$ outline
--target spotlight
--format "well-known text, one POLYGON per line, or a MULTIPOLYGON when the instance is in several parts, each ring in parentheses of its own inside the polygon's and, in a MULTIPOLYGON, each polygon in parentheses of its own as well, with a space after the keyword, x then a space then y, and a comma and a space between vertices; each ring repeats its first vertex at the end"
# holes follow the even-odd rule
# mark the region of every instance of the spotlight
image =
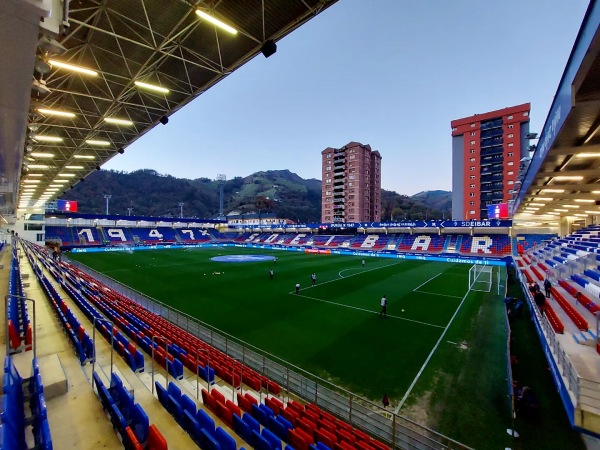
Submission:
POLYGON ((169 122, 169 118, 166 116, 162 116, 159 120, 160 123, 164 125, 165 125, 169 122))
POLYGON ((73 189, 75 187, 72 185, 70 185, 70 189, 73 189))
POLYGON ((263 44, 261 48, 261 51, 263 55, 267 58, 274 54, 277 50, 277 46, 275 42, 272 40, 268 40, 263 43, 263 44))
POLYGON ((86 180, 84 178, 80 178, 80 182, 84 182, 86 180))
POLYGON ((101 170, 100 166, 96 166, 96 170, 99 171, 101 170))
POLYGON ((118 151, 118 153, 123 154, 124 153, 124 149, 123 148, 119 148, 118 151))

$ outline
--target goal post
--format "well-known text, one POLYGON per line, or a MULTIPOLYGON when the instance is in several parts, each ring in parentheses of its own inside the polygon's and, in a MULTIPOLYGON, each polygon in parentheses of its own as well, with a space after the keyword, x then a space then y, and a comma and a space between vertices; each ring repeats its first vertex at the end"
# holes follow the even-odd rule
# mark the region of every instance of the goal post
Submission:
POLYGON ((486 292, 490 292, 492 287, 493 281, 493 266, 478 264, 474 264, 469 270, 469 290, 472 291, 486 292))

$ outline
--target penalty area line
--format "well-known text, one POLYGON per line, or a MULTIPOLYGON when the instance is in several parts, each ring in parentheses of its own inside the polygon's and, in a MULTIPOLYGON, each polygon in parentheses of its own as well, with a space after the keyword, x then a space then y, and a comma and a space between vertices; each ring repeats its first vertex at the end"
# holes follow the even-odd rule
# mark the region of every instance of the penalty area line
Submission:
POLYGON ((467 291, 458 307, 445 328, 437 342, 425 361, 414 379, 408 389, 399 403, 394 412, 398 414, 402 406, 403 406, 411 392, 414 387, 431 359, 433 355, 443 340, 447 332, 461 308, 468 295, 470 291, 467 291))
MULTIPOLYGON (((333 305, 347 308, 365 312, 373 314, 379 314, 379 312, 357 307, 340 303, 315 298, 300 294, 295 294, 295 292, 290 292, 289 294, 295 297, 301 297, 309 299, 315 301, 326 303, 333 305)), ((427 326, 438 328, 444 328, 443 326, 419 321, 398 316, 387 314, 388 317, 396 319, 415 323, 427 326)))

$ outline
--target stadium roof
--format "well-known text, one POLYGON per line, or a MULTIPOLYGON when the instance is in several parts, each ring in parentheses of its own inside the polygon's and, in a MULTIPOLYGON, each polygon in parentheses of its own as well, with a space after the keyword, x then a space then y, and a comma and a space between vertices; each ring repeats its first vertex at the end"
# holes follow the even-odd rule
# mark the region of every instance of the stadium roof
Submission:
MULTIPOLYGON (((24 84, 0 83, 0 97, 12 98, 21 84, 25 91, 21 103, 10 108, 0 101, 0 115, 4 128, 13 132, 0 132, 1 157, 0 162, 0 213, 9 220, 15 214, 18 200, 22 207, 41 206, 40 198, 55 199, 67 189, 127 148, 133 142, 159 124, 168 122, 168 117, 264 50, 265 57, 274 48, 267 41, 277 41, 333 4, 338 0, 287 0, 281 1, 241 0, 81 0, 66 2, 66 9, 60 12, 61 1, 54 0, 55 10, 40 25, 50 29, 58 14, 57 35, 47 31, 38 41, 36 53, 23 56, 30 59, 29 70, 22 70, 26 65, 11 64, 8 45, 3 41, 0 56, 4 73, 3 80, 26 80, 24 84), (237 34, 230 34, 196 12, 204 12, 237 30, 237 34), (93 71, 86 74, 61 67, 57 63, 67 63, 93 71), (159 92, 136 82, 146 83, 164 90, 159 92), (58 142, 45 141, 43 136, 56 138, 58 142), (32 196, 25 195, 23 191, 28 185, 32 196), (14 112, 21 108, 27 110, 21 115, 14 112), (33 65, 33 88, 30 83, 33 65), (56 115, 53 111, 73 116, 56 115)), ((36 0, 29 0, 30 4, 16 0, 8 0, 0 9, 0 14, 25 14, 34 9, 35 18, 48 13, 36 5, 36 0)))
POLYGON ((582 220, 595 215, 600 216, 600 30, 600 2, 591 0, 556 93, 550 110, 531 161, 522 161, 525 172, 514 205, 515 219, 533 225, 557 223, 561 219, 582 220))

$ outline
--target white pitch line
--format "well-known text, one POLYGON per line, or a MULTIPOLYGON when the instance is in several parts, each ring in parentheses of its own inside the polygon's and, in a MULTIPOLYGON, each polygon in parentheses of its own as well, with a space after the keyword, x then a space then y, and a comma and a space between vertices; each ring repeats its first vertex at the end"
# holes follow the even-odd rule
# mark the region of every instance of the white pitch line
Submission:
POLYGON ((444 337, 452 323, 462 306, 468 295, 470 291, 467 291, 452 317, 442 333, 436 344, 430 353, 405 394, 395 410, 396 415, 403 405, 425 369, 433 355, 442 341, 444 337))
POLYGON ((460 296, 456 296, 447 294, 443 294, 430 292, 413 290, 413 292, 421 293, 431 295, 442 296, 446 297, 455 298, 459 299, 463 297, 460 296))
POLYGON ((441 272, 436 275, 432 277, 414 289, 413 288, 413 292, 418 290, 419 288, 423 286, 429 282, 442 274, 441 272))
MULTIPOLYGON (((379 312, 353 306, 335 302, 320 299, 311 297, 304 295, 299 294, 295 294, 295 292, 290 292, 289 294, 297 297, 301 297, 325 303, 357 310, 374 314, 379 314, 379 312)), ((445 328, 442 326, 428 323, 393 315, 388 314, 388 317, 420 324, 432 327, 441 328, 445 328)))
MULTIPOLYGON (((392 266, 397 265, 403 262, 404 261, 399 261, 392 264, 387 265, 365 270, 361 269, 355 268, 344 269, 337 273, 340 278, 346 278, 358 275, 364 273, 392 266), (359 270, 360 272, 345 277, 341 275, 344 272, 349 270, 359 270)), ((320 284, 324 284, 336 281, 340 281, 335 279, 320 284)))

